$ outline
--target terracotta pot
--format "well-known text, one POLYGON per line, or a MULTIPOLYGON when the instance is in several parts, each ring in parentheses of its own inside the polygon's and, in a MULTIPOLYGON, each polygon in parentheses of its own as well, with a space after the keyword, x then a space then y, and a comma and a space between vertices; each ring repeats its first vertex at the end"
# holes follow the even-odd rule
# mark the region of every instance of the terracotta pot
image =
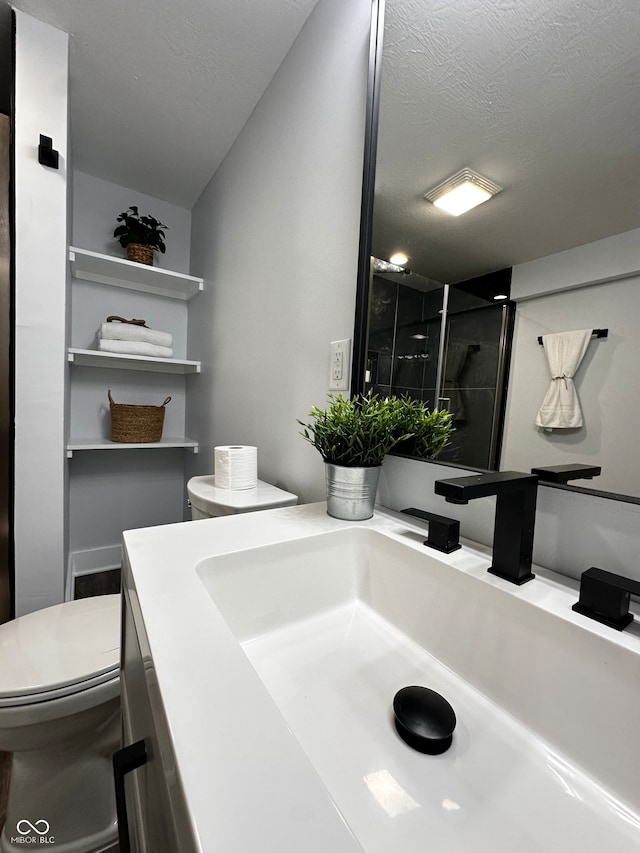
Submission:
POLYGON ((134 243, 127 244, 127 259, 139 263, 149 265, 153 265, 154 259, 154 251, 152 247, 134 243))

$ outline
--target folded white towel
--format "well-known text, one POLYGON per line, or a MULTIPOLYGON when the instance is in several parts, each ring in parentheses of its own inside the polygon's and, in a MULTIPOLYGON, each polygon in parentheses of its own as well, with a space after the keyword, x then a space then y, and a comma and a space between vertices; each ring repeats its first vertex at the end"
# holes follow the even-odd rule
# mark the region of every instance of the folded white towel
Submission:
POLYGON ((163 347, 172 347, 173 343, 172 333, 155 330, 133 324, 118 322, 106 322, 101 324, 101 327, 98 333, 99 338, 110 340, 129 341, 143 342, 163 347))
POLYGON ((132 341, 106 340, 102 339, 98 341, 98 347, 100 351, 164 358, 173 358, 173 349, 168 347, 158 346, 149 343, 132 341))
POLYGON ((536 425, 545 429, 562 429, 577 428, 583 426, 583 417, 577 392, 574 385, 573 378, 586 352, 591 338, 592 330, 586 329, 546 335, 542 337, 544 349, 548 361, 551 378, 551 383, 536 418, 536 425))

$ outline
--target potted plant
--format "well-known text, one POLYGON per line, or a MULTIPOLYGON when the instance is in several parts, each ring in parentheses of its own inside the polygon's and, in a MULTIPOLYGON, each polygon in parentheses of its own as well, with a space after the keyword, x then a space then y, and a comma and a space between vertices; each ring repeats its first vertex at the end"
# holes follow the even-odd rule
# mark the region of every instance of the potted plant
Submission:
POLYGON ((435 410, 431 412, 423 401, 410 398, 403 398, 403 431, 412 436, 398 442, 394 449, 395 453, 426 460, 436 458, 439 454, 449 443, 449 437, 454 428, 452 422, 452 414, 446 410, 435 410))
POLYGON ((150 215, 140 216, 137 206, 131 206, 128 210, 121 213, 117 216, 117 222, 123 223, 114 229, 114 236, 127 251, 127 258, 132 261, 149 265, 153 264, 155 250, 165 253, 166 249, 164 241, 164 230, 168 227, 150 215))
POLYGON ((446 443, 452 420, 447 412, 430 413, 423 403, 407 398, 388 397, 382 398, 375 394, 360 395, 347 400, 341 395, 330 394, 327 409, 313 407, 309 414, 310 422, 297 421, 303 428, 301 435, 318 449, 325 463, 328 514, 334 517, 349 520, 363 520, 372 517, 380 470, 384 457, 397 446, 415 439, 422 450, 433 458, 446 443))

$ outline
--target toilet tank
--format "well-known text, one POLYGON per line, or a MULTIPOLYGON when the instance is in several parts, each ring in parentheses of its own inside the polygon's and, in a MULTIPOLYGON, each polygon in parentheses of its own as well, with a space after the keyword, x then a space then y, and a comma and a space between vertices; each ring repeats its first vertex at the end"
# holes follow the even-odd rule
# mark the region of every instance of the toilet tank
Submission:
POLYGON ((198 507, 193 501, 194 500, 190 499, 191 519, 194 520, 200 520, 214 517, 224 514, 222 513, 217 513, 215 514, 206 512, 198 507))
POLYGON ((191 510, 192 520, 199 520, 234 514, 293 505, 298 503, 298 496, 259 480, 255 488, 240 490, 223 489, 216 487, 214 475, 192 477, 188 482, 187 489, 191 510))

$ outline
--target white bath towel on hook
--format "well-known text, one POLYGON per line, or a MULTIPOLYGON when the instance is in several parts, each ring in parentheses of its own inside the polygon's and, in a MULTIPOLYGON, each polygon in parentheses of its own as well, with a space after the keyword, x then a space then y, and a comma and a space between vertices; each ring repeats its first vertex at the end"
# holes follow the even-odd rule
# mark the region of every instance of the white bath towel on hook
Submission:
POLYGON ((536 425, 545 429, 564 429, 581 427, 583 423, 582 411, 573 378, 587 350, 593 329, 586 329, 546 335, 542 336, 543 346, 548 362, 551 375, 551 383, 537 415, 536 425))

